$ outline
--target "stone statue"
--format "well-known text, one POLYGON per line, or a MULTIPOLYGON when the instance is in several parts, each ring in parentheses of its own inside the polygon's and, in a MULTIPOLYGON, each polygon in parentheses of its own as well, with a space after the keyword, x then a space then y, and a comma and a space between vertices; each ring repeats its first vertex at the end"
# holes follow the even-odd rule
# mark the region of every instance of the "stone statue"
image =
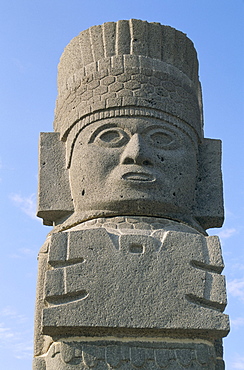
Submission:
POLYGON ((206 228, 222 226, 223 210, 220 140, 204 139, 201 90, 198 74, 198 61, 193 44, 184 34, 168 26, 133 19, 129 21, 108 22, 81 32, 66 48, 59 63, 58 92, 53 133, 42 133, 40 140, 40 159, 38 216, 43 218, 44 224, 54 226, 39 254, 39 270, 36 311, 34 369, 186 369, 224 369, 221 340, 229 331, 228 317, 222 313, 226 305, 225 281, 221 273, 224 267, 218 237, 207 235, 206 228))

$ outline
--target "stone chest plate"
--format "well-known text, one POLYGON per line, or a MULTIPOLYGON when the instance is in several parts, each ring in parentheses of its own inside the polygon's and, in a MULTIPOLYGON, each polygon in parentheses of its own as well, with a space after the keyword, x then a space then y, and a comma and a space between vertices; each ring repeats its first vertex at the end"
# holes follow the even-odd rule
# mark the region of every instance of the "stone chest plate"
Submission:
POLYGON ((50 335, 70 333, 77 334, 86 333, 86 328, 101 330, 108 330, 109 328, 154 330, 159 331, 183 331, 207 333, 211 331, 220 336, 227 334, 228 328, 227 316, 222 313, 226 305, 225 286, 224 278, 220 273, 223 268, 220 246, 217 237, 205 237, 197 233, 189 233, 174 231, 157 230, 149 234, 142 230, 134 232, 127 230, 122 234, 110 232, 103 228, 98 228, 52 234, 49 253, 49 262, 51 269, 46 272, 45 291, 45 300, 48 306, 43 311, 43 333, 50 335))

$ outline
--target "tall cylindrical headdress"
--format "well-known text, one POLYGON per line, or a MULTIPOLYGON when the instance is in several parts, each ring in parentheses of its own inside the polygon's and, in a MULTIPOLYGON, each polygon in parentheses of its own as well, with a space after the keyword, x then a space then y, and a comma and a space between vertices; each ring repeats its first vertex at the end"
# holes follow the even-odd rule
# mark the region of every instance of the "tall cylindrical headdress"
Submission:
POLYGON ((180 120, 191 128, 200 139, 202 135, 202 109, 201 90, 198 75, 198 63, 195 49, 193 43, 181 32, 170 27, 155 23, 132 19, 106 23, 102 25, 92 27, 82 32, 70 42, 64 51, 59 64, 58 81, 58 94, 54 126, 55 131, 60 132, 62 140, 66 140, 72 131, 71 143, 75 134, 83 127, 92 122, 105 117, 139 115, 173 120, 175 125, 180 120))

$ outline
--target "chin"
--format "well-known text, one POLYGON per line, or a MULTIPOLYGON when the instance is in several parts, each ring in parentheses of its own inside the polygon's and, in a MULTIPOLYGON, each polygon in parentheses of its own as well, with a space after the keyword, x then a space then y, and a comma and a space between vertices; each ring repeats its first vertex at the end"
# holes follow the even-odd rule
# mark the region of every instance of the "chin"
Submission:
POLYGON ((90 204, 88 208, 84 209, 83 207, 83 211, 89 212, 96 211, 96 212, 100 210, 103 214, 130 215, 138 215, 160 217, 171 217, 172 215, 184 213, 189 213, 189 210, 184 209, 176 204, 174 204, 165 199, 161 199, 155 198, 152 195, 148 194, 141 195, 136 197, 132 197, 131 194, 120 195, 117 199, 113 198, 113 201, 103 199, 99 201, 94 202, 94 204, 90 204))

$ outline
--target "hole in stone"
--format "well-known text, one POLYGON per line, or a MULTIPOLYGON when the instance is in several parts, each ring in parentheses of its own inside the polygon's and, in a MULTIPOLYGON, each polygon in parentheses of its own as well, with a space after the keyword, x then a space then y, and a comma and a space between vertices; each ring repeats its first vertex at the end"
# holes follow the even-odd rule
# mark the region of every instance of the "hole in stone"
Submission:
POLYGON ((134 41, 135 42, 139 40, 135 38, 134 38, 133 42, 134 41))
POLYGON ((130 243, 129 250, 130 253, 141 254, 144 252, 144 249, 142 244, 134 243, 132 243, 131 245, 130 243))
POLYGON ((164 160, 165 159, 161 156, 159 155, 157 156, 162 163, 164 160))
POLYGON ((147 166, 151 164, 148 160, 144 160, 146 161, 143 161, 143 165, 146 165, 147 166))
POLYGON ((83 188, 82 192, 82 196, 86 195, 85 194, 85 190, 83 188))
POLYGON ((44 166, 46 163, 47 162, 43 162, 42 165, 44 166))
POLYGON ((120 195, 121 198, 123 198, 123 195, 120 195))
POLYGON ((173 194, 174 197, 176 195, 174 191, 173 194))

